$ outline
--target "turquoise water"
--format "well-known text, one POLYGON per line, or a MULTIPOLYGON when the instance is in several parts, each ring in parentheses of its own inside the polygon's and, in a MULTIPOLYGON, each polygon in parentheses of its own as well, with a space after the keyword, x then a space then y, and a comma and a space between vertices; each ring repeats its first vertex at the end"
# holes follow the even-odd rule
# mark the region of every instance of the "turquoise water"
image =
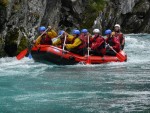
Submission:
POLYGON ((81 64, 69 66, 64 66, 50 65, 38 63, 25 57, 22 61, 18 61, 14 58, 1 58, 0 61, 0 113, 110 113, 139 112, 146 113, 150 112, 150 35, 142 34, 135 35, 131 34, 126 36, 126 46, 125 50, 128 55, 128 62, 124 63, 113 63, 98 65, 94 65, 86 66, 81 64))

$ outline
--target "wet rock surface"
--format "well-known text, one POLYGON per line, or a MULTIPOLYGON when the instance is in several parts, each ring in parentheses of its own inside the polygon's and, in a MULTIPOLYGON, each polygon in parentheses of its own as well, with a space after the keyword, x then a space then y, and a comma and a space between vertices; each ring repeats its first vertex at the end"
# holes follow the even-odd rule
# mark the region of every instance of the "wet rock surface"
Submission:
POLYGON ((109 0, 109 1, 103 11, 102 11, 97 19, 97 23, 95 24, 99 23, 98 25, 102 27, 103 31, 108 28, 114 29, 113 28, 113 26, 117 23, 121 25, 122 27, 122 31, 126 33, 150 33, 150 1, 148 0, 109 0))
POLYGON ((32 28, 42 25, 46 26, 50 25, 57 30, 63 29, 67 27, 67 28, 71 29, 76 28, 84 28, 84 27, 93 29, 94 28, 100 28, 102 32, 106 29, 109 28, 113 29, 113 26, 117 23, 121 24, 123 32, 128 33, 136 33, 143 32, 150 33, 150 0, 108 0, 103 7, 98 10, 99 11, 91 9, 90 5, 96 9, 97 9, 98 5, 96 5, 98 1, 92 0, 8 0, 0 0, 0 27, 1 25, 0 32, 0 46, 1 48, 0 52, 0 56, 4 56, 4 51, 9 56, 14 56, 22 50, 27 47, 28 37, 24 37, 22 33, 24 32, 27 33, 32 32, 35 36, 37 33, 35 29, 32 28))

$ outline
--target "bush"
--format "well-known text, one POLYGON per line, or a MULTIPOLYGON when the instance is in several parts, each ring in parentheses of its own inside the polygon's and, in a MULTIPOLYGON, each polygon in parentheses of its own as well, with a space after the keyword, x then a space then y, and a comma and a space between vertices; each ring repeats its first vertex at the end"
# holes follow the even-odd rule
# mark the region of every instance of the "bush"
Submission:
POLYGON ((6 7, 8 4, 8 0, 0 0, 0 5, 6 7))
POLYGON ((84 16, 84 18, 82 22, 83 22, 81 27, 90 28, 94 25, 93 24, 94 20, 98 17, 100 12, 102 11, 105 6, 106 2, 105 0, 88 0, 88 4, 87 5, 86 10, 83 16, 84 16))

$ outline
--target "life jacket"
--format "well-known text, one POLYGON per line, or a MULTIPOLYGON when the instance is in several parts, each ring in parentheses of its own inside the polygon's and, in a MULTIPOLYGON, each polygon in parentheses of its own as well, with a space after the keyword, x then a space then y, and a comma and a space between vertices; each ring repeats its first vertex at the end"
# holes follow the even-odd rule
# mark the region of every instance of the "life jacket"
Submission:
POLYGON ((50 37, 49 38, 48 34, 44 34, 41 38, 40 44, 43 45, 52 45, 52 41, 50 37))
MULTIPOLYGON (((60 38, 61 42, 61 49, 63 46, 65 38, 60 38)), ((68 44, 69 43, 67 39, 66 40, 65 44, 68 44)), ((66 39, 68 37, 67 35, 66 39)))
POLYGON ((110 46, 112 46, 115 51, 119 52, 120 50, 120 43, 117 38, 118 37, 110 37, 112 38, 107 38, 106 41, 110 46))
POLYGON ((84 42, 87 43, 88 41, 88 36, 83 34, 78 37, 84 42))
POLYGON ((123 38, 124 38, 122 33, 121 32, 117 33, 119 32, 115 32, 115 37, 119 39, 117 40, 121 43, 119 44, 122 44, 123 38))
POLYGON ((93 49, 95 51, 104 55, 106 52, 105 43, 105 39, 101 36, 96 36, 98 37, 94 37, 91 41, 91 49, 93 49), (100 40, 102 41, 98 44, 100 45, 98 47, 96 43, 100 40))
POLYGON ((96 36, 98 37, 94 37, 92 43, 96 43, 99 37, 101 39, 101 43, 99 47, 96 48, 100 49, 105 48, 105 39, 101 36, 96 36))
MULTIPOLYGON (((86 45, 83 40, 82 40, 79 38, 81 40, 81 44, 74 49, 80 50, 78 49, 83 49, 87 46, 86 45)), ((77 36, 75 39, 74 37, 71 43, 72 45, 77 37, 78 38, 77 36)))
POLYGON ((82 46, 84 46, 81 48, 86 48, 88 45, 88 36, 87 35, 83 35, 83 34, 78 37, 80 38, 82 42, 82 46))
POLYGON ((115 45, 114 40, 113 38, 107 38, 106 41, 110 46, 114 46, 115 45))

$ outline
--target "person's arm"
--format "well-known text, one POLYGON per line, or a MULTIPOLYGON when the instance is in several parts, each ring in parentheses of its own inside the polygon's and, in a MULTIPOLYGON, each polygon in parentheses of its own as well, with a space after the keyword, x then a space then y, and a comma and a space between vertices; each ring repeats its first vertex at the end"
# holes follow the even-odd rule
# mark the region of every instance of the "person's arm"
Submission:
POLYGON ((53 30, 51 30, 47 33, 50 38, 52 38, 57 37, 57 33, 53 30))
POLYGON ((95 43, 91 45, 93 46, 90 48, 94 50, 97 49, 100 45, 101 47, 101 44, 105 41, 102 39, 97 39, 95 43))
POLYGON ((115 45, 113 46, 113 50, 114 48, 118 53, 120 49, 120 44, 117 39, 112 40, 114 41, 115 45))
POLYGON ((35 41, 35 46, 39 45, 42 37, 39 36, 35 41))
POLYGON ((108 43, 108 37, 105 39, 106 43, 108 43))
POLYGON ((59 37, 54 43, 53 41, 53 45, 56 46, 61 45, 61 39, 59 37))
POLYGON ((74 48, 78 46, 82 43, 80 39, 79 38, 75 39, 75 40, 73 44, 66 44, 66 48, 69 50, 74 48))
POLYGON ((67 41, 72 42, 72 41, 74 38, 75 37, 69 34, 67 34, 67 41))
POLYGON ((123 34, 122 35, 122 44, 120 45, 124 45, 125 43, 125 38, 123 34))

